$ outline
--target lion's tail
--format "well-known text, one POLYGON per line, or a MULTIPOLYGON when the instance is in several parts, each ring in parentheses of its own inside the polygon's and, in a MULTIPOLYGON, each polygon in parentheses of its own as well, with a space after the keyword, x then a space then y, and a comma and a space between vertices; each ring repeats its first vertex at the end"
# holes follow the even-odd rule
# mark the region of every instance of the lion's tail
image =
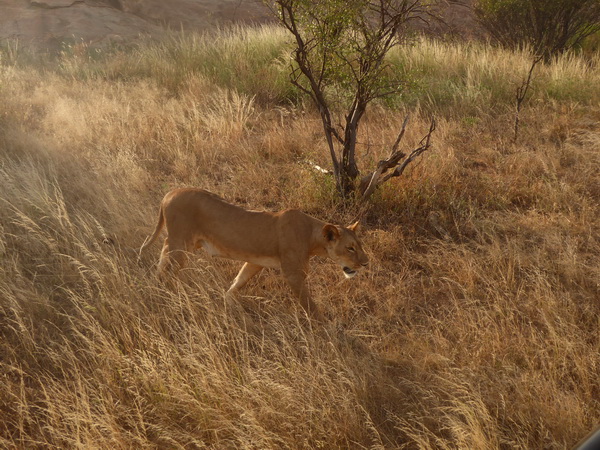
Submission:
POLYGON ((163 207, 161 203, 159 210, 158 218, 158 222, 152 235, 146 238, 139 251, 139 255, 141 256, 142 252, 156 240, 162 230, 165 221, 164 219, 163 207))

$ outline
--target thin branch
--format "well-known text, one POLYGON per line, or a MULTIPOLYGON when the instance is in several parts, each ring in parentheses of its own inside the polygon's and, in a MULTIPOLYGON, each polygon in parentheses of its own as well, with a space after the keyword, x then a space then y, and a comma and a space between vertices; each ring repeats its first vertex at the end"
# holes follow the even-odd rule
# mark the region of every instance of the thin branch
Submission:
MULTIPOLYGON (((330 131, 340 144, 344 144, 344 140, 338 132, 335 127, 331 126, 330 131)), ((344 130, 343 126, 341 125, 337 125, 343 130, 344 130)))
POLYGON ((514 135, 513 139, 515 143, 518 138, 519 127, 520 123, 520 112, 528 91, 530 87, 533 74, 535 68, 539 62, 541 62, 544 57, 543 56, 536 56, 532 62, 527 77, 521 85, 517 88, 516 97, 516 109, 515 114, 514 135))
POLYGON ((409 115, 408 114, 404 120, 401 130, 393 146, 391 151, 390 156, 397 152, 400 143, 404 135, 407 124, 409 119, 409 115))

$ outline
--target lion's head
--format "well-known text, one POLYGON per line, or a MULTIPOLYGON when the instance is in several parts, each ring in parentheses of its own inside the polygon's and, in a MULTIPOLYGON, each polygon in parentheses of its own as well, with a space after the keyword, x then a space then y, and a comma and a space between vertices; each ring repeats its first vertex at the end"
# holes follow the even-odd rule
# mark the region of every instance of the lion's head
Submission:
POLYGON ((348 227, 344 227, 328 224, 323 227, 322 232, 326 242, 326 249, 329 257, 343 268, 343 271, 346 278, 351 278, 355 276, 357 271, 368 265, 368 259, 356 234, 360 224, 357 222, 348 227))

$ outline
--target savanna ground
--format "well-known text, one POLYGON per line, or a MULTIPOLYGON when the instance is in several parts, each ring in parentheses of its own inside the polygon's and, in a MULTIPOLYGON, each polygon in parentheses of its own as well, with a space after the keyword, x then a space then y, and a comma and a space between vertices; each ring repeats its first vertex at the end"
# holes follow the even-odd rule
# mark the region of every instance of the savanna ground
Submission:
POLYGON ((330 320, 325 326, 307 323, 277 271, 266 271, 248 285, 241 297, 254 328, 227 313, 222 296, 241 264, 197 255, 182 284, 173 289, 162 286, 153 275, 159 244, 138 262, 133 251, 154 228, 158 202, 171 187, 203 186, 236 203, 258 209, 298 208, 324 220, 348 224, 354 212, 338 202, 330 176, 315 171, 307 161, 328 167, 328 156, 317 111, 287 81, 286 33, 275 28, 226 32, 209 38, 182 36, 157 44, 98 52, 80 45, 68 47, 59 57, 36 54, 10 43, 0 53, 0 447, 9 448, 469 448, 569 448, 600 422, 600 71, 599 55, 565 56, 539 68, 517 143, 512 142, 513 94, 529 68, 527 56, 473 43, 443 43, 421 40, 394 53, 391 59, 410 80, 403 95, 373 106, 364 125, 359 163, 372 168, 393 142, 406 113, 412 114, 404 147, 414 146, 426 131, 431 113, 439 121, 431 151, 376 194, 362 237, 372 261, 367 272, 350 281, 329 261, 312 261, 310 281, 314 296, 330 320))

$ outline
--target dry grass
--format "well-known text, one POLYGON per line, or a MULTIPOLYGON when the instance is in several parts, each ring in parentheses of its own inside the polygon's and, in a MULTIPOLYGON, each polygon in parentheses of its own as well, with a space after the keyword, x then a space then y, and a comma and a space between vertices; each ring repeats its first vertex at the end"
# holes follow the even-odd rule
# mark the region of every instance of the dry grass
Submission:
MULTIPOLYGON (((417 107, 405 142, 415 143, 426 129, 428 113, 435 110, 440 120, 433 151, 377 194, 363 238, 373 260, 369 272, 349 282, 327 261, 314 261, 310 276, 312 291, 332 322, 324 326, 308 326, 276 271, 266 271, 246 289, 244 301, 254 328, 226 311, 222 295, 240 264, 197 256, 184 284, 166 290, 152 276, 157 247, 138 264, 133 251, 153 228, 158 200, 171 187, 189 185, 208 188, 231 200, 255 208, 298 207, 327 221, 346 222, 352 215, 337 204, 329 177, 311 172, 304 160, 328 166, 317 113, 292 100, 298 95, 271 85, 285 79, 281 32, 264 30, 214 40, 212 47, 197 37, 100 56, 72 52, 38 69, 14 50, 2 53, 0 73, 0 448, 200 448, 567 448, 600 422, 600 227, 598 199, 600 195, 600 74, 573 55, 541 69, 533 100, 526 106, 521 141, 511 144, 511 93, 524 57, 484 47, 421 42, 401 56, 405 69, 420 81, 406 95, 417 107), (222 58, 231 77, 212 76, 223 68, 214 60, 213 75, 192 58, 200 51, 216 53, 239 47, 269 49, 222 58), (189 55, 185 66, 169 67, 168 54, 189 55), (272 61, 258 76, 248 61, 272 61)), ((394 137, 406 111, 380 105, 372 109, 365 125, 363 165, 374 164, 394 137)))

